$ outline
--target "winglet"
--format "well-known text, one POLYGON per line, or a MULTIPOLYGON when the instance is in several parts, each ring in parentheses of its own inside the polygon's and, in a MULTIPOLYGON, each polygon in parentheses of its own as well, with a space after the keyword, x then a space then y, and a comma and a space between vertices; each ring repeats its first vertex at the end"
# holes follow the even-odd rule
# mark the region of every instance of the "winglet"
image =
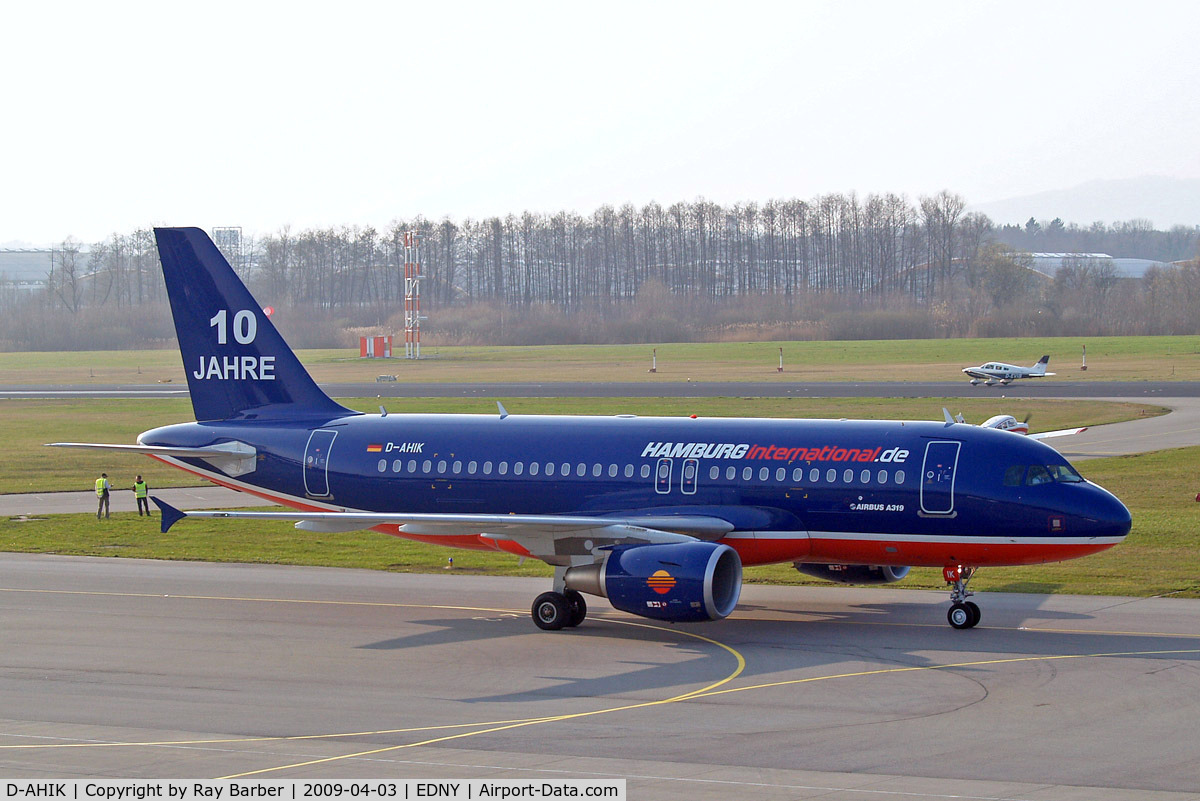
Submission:
POLYGON ((180 511, 156 496, 150 498, 161 511, 161 524, 160 529, 161 533, 167 533, 174 524, 188 515, 184 512, 180 511))
POLYGON ((943 407, 943 412, 946 426, 954 425, 956 421, 951 415, 946 407, 943 407))

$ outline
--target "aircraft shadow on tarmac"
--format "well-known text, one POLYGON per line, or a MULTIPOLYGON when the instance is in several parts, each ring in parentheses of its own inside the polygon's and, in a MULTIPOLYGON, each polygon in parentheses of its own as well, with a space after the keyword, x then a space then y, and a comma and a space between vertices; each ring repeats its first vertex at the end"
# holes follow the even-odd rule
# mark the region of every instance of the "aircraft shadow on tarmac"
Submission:
POLYGON ((458 699, 463 702, 528 702, 559 698, 601 697, 649 691, 683 694, 729 676, 733 657, 722 647, 675 632, 691 632, 728 646, 745 655, 746 665, 735 684, 740 685, 895 668, 946 668, 962 674, 1005 670, 1005 659, 1027 664, 1040 656, 1050 658, 1102 656, 1119 659, 1153 659, 1196 665, 1200 662, 1200 637, 1093 631, 1066 632, 1060 627, 1083 628, 1094 615, 1040 608, 1040 598, 1030 595, 1028 607, 996 610, 992 626, 956 632, 930 614, 941 609, 928 603, 821 604, 792 609, 761 605, 740 605, 736 615, 719 625, 631 626, 596 614, 577 629, 548 633, 532 630, 526 615, 502 614, 472 618, 435 618, 413 621, 429 631, 359 646, 364 649, 395 650, 517 637, 557 637, 580 658, 581 669, 591 676, 535 675, 544 685, 534 690, 458 699), (596 658, 588 658, 588 649, 602 641, 616 642, 618 647, 602 646, 604 655, 621 655, 619 641, 660 642, 671 655, 661 663, 613 659, 610 674, 596 677, 596 658), (1036 619, 1035 628, 1025 627, 1026 620, 1036 619))

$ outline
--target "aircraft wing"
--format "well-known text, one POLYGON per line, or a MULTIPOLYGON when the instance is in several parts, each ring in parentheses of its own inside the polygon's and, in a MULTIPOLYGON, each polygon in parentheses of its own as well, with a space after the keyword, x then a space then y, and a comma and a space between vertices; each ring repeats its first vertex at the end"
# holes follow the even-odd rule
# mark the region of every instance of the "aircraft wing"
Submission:
POLYGON ((705 516, 643 516, 609 517, 573 515, 545 515, 382 513, 358 511, 332 512, 311 512, 291 510, 277 512, 216 510, 181 512, 153 495, 152 499, 162 511, 161 528, 164 533, 183 517, 294 521, 297 529, 332 533, 370 529, 383 525, 396 525, 401 534, 425 538, 479 536, 498 541, 513 541, 535 557, 550 561, 554 558, 588 554, 606 545, 675 543, 702 540, 717 540, 733 529, 733 525, 723 519, 705 516))
POLYGON ((1046 432, 1027 434, 1028 438, 1038 440, 1057 437, 1066 436, 1077 434, 1087 430, 1087 426, 1084 427, 1046 432))

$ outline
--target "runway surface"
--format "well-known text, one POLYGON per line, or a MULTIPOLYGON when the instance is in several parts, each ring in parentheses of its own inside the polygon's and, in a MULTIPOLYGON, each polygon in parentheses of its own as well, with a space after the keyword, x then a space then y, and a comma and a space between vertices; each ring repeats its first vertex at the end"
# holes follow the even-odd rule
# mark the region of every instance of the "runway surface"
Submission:
MULTIPOLYGON (((49 514, 96 513, 97 497, 93 491, 10 494, 0 494, 0 516, 11 517, 49 514)), ((210 486, 152 489, 151 494, 182 510, 268 506, 276 505, 249 494, 210 485, 210 486)), ((132 490, 117 490, 110 495, 110 509, 112 513, 136 511, 136 502, 132 490)))
POLYGON ((271 778, 628 778, 630 799, 816 798, 842 800, 927 798, 1112 800, 1200 798, 1200 767, 1193 725, 1200 711, 1200 604, 1191 601, 987 594, 981 628, 958 632, 945 625, 945 594, 877 589, 747 587, 736 615, 719 624, 664 626, 616 613, 597 599, 588 620, 574 632, 540 632, 528 618, 528 604, 544 581, 448 575, 426 576, 324 569, 6 555, 0 557, 0 775, 15 779, 106 777, 212 778, 249 775, 271 778))
MULTIPOLYGON (((407 382, 322 384, 322 388, 333 397, 474 397, 487 398, 552 397, 955 397, 1036 398, 1057 397, 1086 398, 1110 397, 1150 400, 1160 397, 1200 397, 1200 382, 1148 382, 1060 381, 1022 380, 1005 387, 972 386, 968 381, 940 382, 809 382, 782 380, 758 382, 692 382, 688 381, 496 383, 411 383, 407 382)), ((106 397, 137 398, 188 397, 187 387, 175 384, 121 385, 7 385, 0 389, 0 399, 106 397)))

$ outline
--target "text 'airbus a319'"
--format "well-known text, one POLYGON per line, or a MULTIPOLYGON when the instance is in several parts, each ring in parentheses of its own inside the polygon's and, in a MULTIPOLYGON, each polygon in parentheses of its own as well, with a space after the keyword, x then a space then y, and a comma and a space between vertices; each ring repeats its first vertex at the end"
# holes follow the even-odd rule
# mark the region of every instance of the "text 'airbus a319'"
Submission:
POLYGON ((356 413, 335 403, 317 386, 204 231, 192 228, 161 228, 155 232, 196 420, 143 432, 136 445, 54 444, 140 452, 229 488, 244 491, 291 508, 282 512, 225 511, 181 512, 161 502, 163 531, 184 517, 295 521, 296 528, 330 533, 364 529, 450 547, 496 551, 543 560, 554 568, 553 587, 533 601, 532 620, 544 630, 578 626, 587 614, 583 593, 605 597, 620 611, 671 622, 715 620, 729 616, 739 600, 743 566, 791 561, 803 573, 843 583, 884 583, 902 580, 912 566, 940 566, 952 587, 949 620, 955 628, 971 628, 981 617, 966 586, 977 567, 1051 562, 1096 553, 1121 541, 1130 529, 1130 513, 1114 495, 1081 477, 1059 453, 1038 441, 991 428, 948 422, 566 416, 356 413))

